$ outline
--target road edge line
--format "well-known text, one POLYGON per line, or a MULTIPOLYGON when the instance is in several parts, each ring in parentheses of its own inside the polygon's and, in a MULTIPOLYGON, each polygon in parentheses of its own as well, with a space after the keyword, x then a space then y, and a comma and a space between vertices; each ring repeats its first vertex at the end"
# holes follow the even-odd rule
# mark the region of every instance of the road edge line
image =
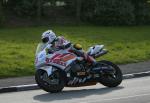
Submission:
MULTIPOLYGON (((14 86, 4 87, 0 88, 0 93, 15 92, 22 91, 35 90, 40 89, 38 85, 36 84, 31 84, 27 85, 22 85, 14 86)), ((142 72, 129 74, 125 74, 123 75, 123 79, 128 79, 137 78, 141 77, 150 76, 150 71, 146 71, 148 72, 142 72)))

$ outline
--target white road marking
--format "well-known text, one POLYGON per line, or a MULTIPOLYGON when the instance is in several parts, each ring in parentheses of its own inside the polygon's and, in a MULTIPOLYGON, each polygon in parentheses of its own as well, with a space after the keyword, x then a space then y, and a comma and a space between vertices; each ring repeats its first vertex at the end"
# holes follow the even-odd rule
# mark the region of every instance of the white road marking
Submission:
MULTIPOLYGON (((37 87, 35 86, 39 87, 38 86, 37 84, 29 84, 25 85, 20 85, 14 86, 10 86, 7 88, 12 87, 20 88, 19 87, 21 88, 22 87, 37 87)), ((150 71, 146 71, 148 72, 142 72, 129 74, 125 74, 123 75, 124 77, 127 76, 132 77, 136 74, 141 74, 146 73, 146 74, 150 73, 150 71)), ((5 88, 4 86, 3 88, 5 88)))
MULTIPOLYGON (((139 74, 146 73, 150 73, 150 71, 145 71, 147 72, 143 72, 135 73, 130 73, 133 74, 139 74)), ((125 73, 125 75, 126 75, 126 74, 125 73)), ((128 74, 127 73, 127 75, 128 75, 128 74)))
POLYGON ((148 71, 144 72, 134 73, 129 74, 125 74, 122 76, 131 76, 137 74, 145 74, 146 72, 146 74, 150 73, 150 71, 148 71))
POLYGON ((28 85, 24 85, 12 86, 9 87, 26 87, 35 86, 39 86, 36 84, 30 84, 28 85))

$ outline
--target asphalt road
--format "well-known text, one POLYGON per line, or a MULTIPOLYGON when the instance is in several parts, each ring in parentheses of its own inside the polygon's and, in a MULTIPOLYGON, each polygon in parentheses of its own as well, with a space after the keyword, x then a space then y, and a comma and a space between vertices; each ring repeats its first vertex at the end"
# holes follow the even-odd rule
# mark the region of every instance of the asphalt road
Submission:
POLYGON ((65 88, 62 93, 57 93, 51 94, 46 92, 42 90, 37 90, 18 92, 6 93, 0 94, 0 103, 150 103, 150 77, 144 77, 142 78, 130 79, 124 80, 122 84, 118 87, 114 88, 107 88, 99 84, 92 86, 76 88, 65 88))
MULTIPOLYGON (((134 63, 122 65, 119 65, 119 66, 121 69, 124 75, 125 74, 136 73, 150 71, 150 61, 144 61, 146 62, 134 63)), ((35 84, 35 81, 34 76, 28 76, 26 77, 22 77, 12 78, 0 79, 0 88, 5 87, 11 86, 22 85, 35 84)))

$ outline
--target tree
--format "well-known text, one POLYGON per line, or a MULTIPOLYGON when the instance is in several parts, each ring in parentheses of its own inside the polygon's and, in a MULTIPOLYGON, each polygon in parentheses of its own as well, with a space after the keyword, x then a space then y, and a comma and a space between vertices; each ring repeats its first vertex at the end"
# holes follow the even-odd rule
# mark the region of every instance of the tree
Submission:
POLYGON ((2 16, 2 11, 3 13, 2 8, 2 1, 0 1, 0 16, 2 16))
POLYGON ((36 13, 36 2, 34 2, 38 0, 8 0, 6 7, 7 5, 7 11, 13 14, 14 15, 15 14, 17 16, 23 17, 27 17, 34 16, 36 13))
POLYGON ((135 9, 134 12, 136 19, 136 24, 150 24, 150 5, 148 1, 149 0, 131 0, 132 4, 133 4, 135 9))
POLYGON ((38 22, 40 22, 42 14, 42 1, 41 0, 37 0, 37 18, 38 22))
POLYGON ((82 16, 81 14, 81 19, 84 21, 92 21, 95 11, 96 4, 96 0, 82 0, 82 5, 81 12, 82 16))
POLYGON ((80 18, 81 20, 80 16, 81 18, 81 12, 82 0, 76 0, 76 17, 79 22, 81 21, 80 18))
POLYGON ((4 21, 4 17, 2 3, 3 5, 3 1, 1 0, 0 1, 0 25, 2 25, 4 21))
POLYGON ((132 4, 127 0, 87 0, 91 2, 92 3, 84 3, 88 6, 84 6, 88 8, 86 9, 85 7, 84 10, 85 10, 83 14, 87 14, 82 17, 86 18, 92 22, 96 24, 107 25, 129 25, 134 24, 134 18, 135 20, 134 13, 134 8, 132 4))

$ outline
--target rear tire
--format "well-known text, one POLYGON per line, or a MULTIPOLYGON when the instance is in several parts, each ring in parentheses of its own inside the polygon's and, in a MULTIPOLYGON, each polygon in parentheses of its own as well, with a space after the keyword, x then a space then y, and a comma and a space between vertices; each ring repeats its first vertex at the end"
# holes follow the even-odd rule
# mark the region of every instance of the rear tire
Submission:
POLYGON ((115 73, 113 74, 115 77, 108 75, 110 74, 106 74, 104 73, 100 78, 100 83, 104 85, 104 86, 111 87, 116 87, 121 84, 123 77, 122 73, 119 67, 113 63, 108 61, 102 60, 104 61, 99 61, 100 64, 103 64, 109 66, 113 68, 115 73))
MULTIPOLYGON (((50 84, 43 80, 42 78, 46 72, 47 75, 46 71, 42 70, 38 69, 40 70, 37 70, 35 74, 35 78, 36 82, 40 88, 47 92, 54 93, 61 92, 64 87, 64 81, 61 76, 63 76, 60 74, 62 73, 58 71, 54 72, 53 76, 54 75, 55 75, 56 72, 58 77, 57 79, 59 79, 59 83, 57 84, 50 84)), ((49 77, 48 78, 49 80, 49 77)))

